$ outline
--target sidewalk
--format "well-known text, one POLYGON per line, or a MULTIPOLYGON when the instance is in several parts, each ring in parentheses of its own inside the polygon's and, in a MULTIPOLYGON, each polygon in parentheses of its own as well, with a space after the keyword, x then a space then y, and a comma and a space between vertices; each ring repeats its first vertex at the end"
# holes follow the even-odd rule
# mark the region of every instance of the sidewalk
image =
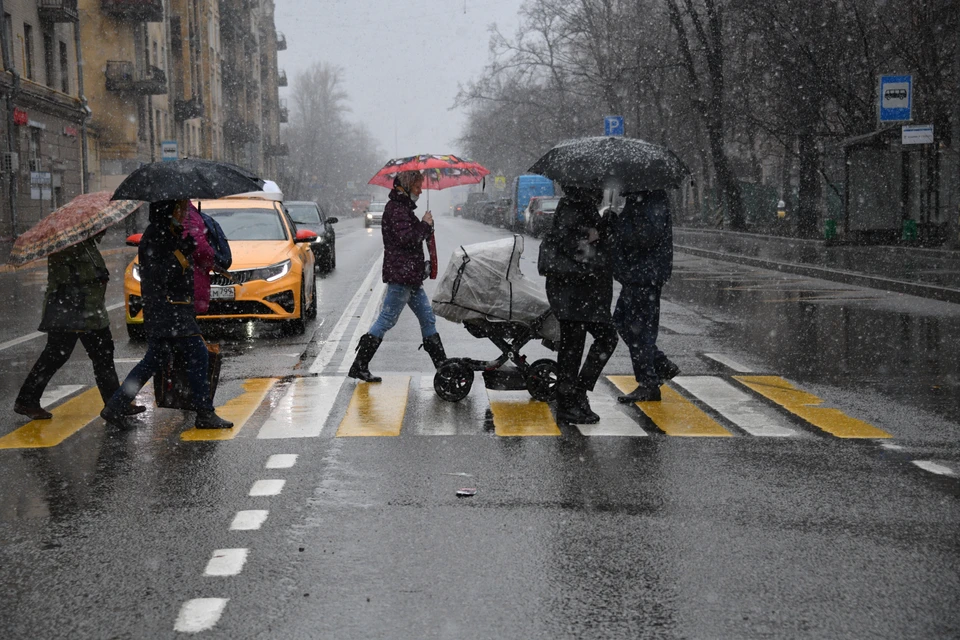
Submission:
POLYGON ((960 303, 960 251, 894 246, 873 246, 827 245, 821 240, 806 240, 737 232, 675 227, 674 240, 676 250, 705 257, 746 264, 860 286, 897 292, 951 302, 960 303))

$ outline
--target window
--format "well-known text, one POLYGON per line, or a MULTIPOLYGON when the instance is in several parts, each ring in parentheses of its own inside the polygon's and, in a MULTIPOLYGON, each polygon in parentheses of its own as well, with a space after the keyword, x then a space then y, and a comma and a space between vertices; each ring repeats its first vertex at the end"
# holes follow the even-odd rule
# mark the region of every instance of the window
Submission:
POLYGON ((33 39, 33 30, 32 26, 28 24, 24 24, 24 55, 25 75, 27 79, 32 80, 34 79, 34 74, 33 70, 34 66, 34 55, 33 48, 34 44, 33 39))
POLYGON ((53 88, 56 86, 54 59, 54 52, 53 39, 52 35, 48 33, 42 34, 43 48, 45 79, 47 86, 53 88))
POLYGON ((155 129, 158 139, 158 144, 164 137, 163 127, 160 110, 156 110, 154 124, 155 122, 155 129))
POLYGON ((158 49, 158 45, 155 41, 152 43, 153 57, 153 62, 154 66, 160 66, 159 61, 158 49))
POLYGON ((63 93, 70 94, 70 88, 69 59, 67 44, 61 41, 59 43, 59 57, 60 73, 61 89, 63 93))

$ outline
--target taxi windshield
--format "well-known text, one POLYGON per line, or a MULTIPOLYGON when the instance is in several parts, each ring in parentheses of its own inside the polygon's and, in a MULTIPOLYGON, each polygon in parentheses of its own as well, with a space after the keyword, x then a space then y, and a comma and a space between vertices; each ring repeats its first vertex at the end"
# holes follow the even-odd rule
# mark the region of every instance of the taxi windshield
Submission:
POLYGON ((228 240, 235 241, 282 241, 288 239, 286 230, 277 211, 270 208, 247 208, 243 209, 203 209, 205 213, 216 219, 221 226, 228 240))

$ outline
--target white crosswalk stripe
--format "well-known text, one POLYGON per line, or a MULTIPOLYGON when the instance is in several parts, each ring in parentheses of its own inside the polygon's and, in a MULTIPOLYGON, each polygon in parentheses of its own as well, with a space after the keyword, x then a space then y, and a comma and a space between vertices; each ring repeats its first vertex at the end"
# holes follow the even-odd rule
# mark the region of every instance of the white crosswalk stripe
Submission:
POLYGON ((797 430, 791 427, 788 422, 774 411, 762 405, 760 401, 722 379, 714 376, 679 376, 672 381, 712 408, 736 426, 752 435, 760 437, 795 437, 799 435, 797 430))
POLYGON ((345 378, 341 376, 321 376, 306 378, 298 378, 291 383, 290 388, 259 430, 258 439, 309 438, 316 437, 320 435, 333 407, 345 378))
POLYGON ((582 435, 591 437, 597 436, 643 437, 649 435, 640 426, 635 418, 627 413, 632 408, 620 405, 613 396, 596 391, 587 394, 592 410, 600 416, 600 422, 593 425, 576 425, 582 435))

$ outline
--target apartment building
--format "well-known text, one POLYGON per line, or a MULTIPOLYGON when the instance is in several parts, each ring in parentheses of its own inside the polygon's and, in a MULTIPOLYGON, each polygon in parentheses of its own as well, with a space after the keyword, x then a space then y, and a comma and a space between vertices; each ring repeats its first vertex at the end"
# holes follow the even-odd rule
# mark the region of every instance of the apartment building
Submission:
POLYGON ((8 238, 24 231, 50 212, 82 191, 82 138, 86 113, 81 97, 82 88, 78 78, 77 40, 78 19, 77 0, 0 0, 3 23, 0 38, 3 71, 0 75, 0 119, 2 130, 0 137, 0 167, 2 191, 0 198, 0 237, 8 238))

